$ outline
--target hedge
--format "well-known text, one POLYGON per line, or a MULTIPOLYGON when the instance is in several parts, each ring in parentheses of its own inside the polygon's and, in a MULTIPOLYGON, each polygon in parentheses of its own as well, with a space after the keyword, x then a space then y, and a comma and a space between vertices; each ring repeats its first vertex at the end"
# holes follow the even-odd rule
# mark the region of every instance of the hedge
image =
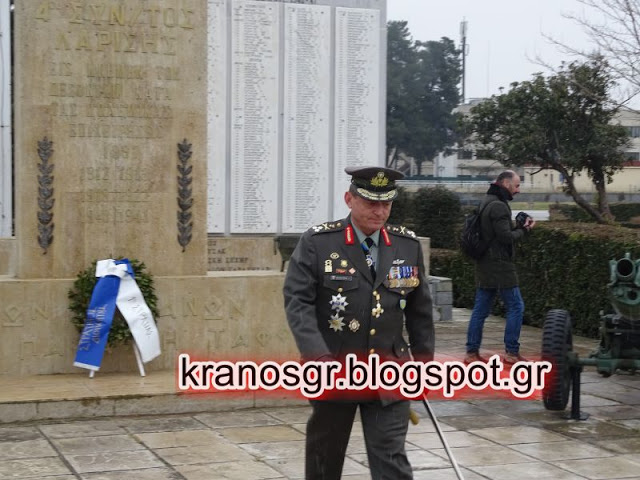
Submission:
POLYGON ((417 192, 413 193, 408 192, 400 187, 398 199, 394 200, 390 216, 388 221, 392 224, 401 224, 414 231, 418 236, 430 237, 432 248, 455 248, 458 242, 459 232, 463 215, 459 198, 454 192, 442 186, 422 187, 417 192))
MULTIPOLYGON (((610 313, 612 308, 608 300, 607 284, 610 280, 609 261, 623 258, 626 252, 630 252, 633 259, 640 258, 640 234, 638 230, 621 227, 582 223, 539 222, 528 237, 516 247, 517 266, 522 294, 525 302, 525 324, 542 327, 547 311, 554 308, 568 309, 572 317, 575 333, 597 338, 601 312, 610 313)), ((456 251, 432 250, 430 261, 430 274, 452 278, 454 293, 454 306, 472 308, 475 291, 473 264, 456 251)), ((499 314, 503 313, 499 305, 494 312, 499 314)))
MULTIPOLYGON (((564 219, 575 222, 596 222, 584 209, 574 204, 554 204, 549 206, 551 218, 560 220, 564 219)), ((612 203, 609 205, 612 214, 617 222, 621 222, 628 226, 637 228, 640 218, 640 203, 612 203)))

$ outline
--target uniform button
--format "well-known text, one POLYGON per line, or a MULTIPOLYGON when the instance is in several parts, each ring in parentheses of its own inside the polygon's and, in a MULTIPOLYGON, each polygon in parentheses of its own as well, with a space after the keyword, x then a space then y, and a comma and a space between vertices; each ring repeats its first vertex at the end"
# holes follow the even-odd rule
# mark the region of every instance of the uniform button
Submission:
POLYGON ((401 352, 404 352, 405 350, 405 349, 403 346, 401 349, 401 352))
POLYGON ((372 336, 376 334, 376 332, 375 328, 374 328, 370 330, 370 335, 372 335, 372 336))
POLYGON ((375 349, 373 348, 371 349, 370 349, 369 353, 372 354, 376 353, 375 352, 375 349))
POLYGON ((403 290, 399 293, 401 293, 401 295, 405 295, 405 291, 403 290))
POLYGON ((373 291, 373 296, 377 296, 378 295, 377 291, 373 291))
POLYGON ((338 287, 338 291, 340 294, 343 290, 343 289, 341 286, 339 289, 338 287))

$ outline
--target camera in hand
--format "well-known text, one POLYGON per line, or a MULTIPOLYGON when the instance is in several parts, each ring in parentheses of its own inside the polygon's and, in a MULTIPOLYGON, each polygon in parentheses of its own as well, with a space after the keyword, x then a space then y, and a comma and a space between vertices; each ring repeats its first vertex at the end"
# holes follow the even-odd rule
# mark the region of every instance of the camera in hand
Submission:
POLYGON ((516 216, 515 220, 518 227, 524 227, 527 221, 527 219, 532 218, 526 212, 520 211, 516 216))

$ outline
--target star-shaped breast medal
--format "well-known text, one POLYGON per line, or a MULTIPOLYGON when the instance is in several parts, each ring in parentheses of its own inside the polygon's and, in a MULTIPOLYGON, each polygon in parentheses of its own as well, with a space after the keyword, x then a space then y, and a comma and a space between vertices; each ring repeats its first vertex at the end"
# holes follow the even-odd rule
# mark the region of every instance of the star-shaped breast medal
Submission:
POLYGON ((344 317, 340 317, 338 312, 335 313, 335 314, 330 317, 329 324, 330 328, 334 330, 335 332, 342 331, 344 326, 345 325, 343 321, 344 317))
POLYGON ((331 309, 338 311, 336 312, 345 311, 345 309, 348 304, 348 302, 346 302, 346 297, 345 297, 340 294, 336 295, 332 295, 332 300, 330 301, 331 307, 331 309))

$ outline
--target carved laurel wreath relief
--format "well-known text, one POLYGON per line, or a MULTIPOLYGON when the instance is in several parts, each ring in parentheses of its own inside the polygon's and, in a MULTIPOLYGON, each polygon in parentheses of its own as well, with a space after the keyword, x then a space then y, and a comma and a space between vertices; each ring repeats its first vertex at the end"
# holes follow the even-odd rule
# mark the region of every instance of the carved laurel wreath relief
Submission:
POLYGON ((183 253, 192 238, 192 229, 193 225, 191 208, 193 204, 192 190, 191 186, 192 182, 192 165, 189 164, 192 154, 191 145, 185 137, 182 143, 178 143, 178 154, 179 162, 177 166, 178 170, 178 195, 177 199, 178 205, 177 217, 178 241, 182 248, 183 253))
POLYGON ((53 233, 54 227, 52 210, 54 205, 55 200, 53 197, 54 192, 53 183, 54 178, 53 176, 54 164, 50 164, 49 161, 53 153, 53 143, 45 136, 42 141, 38 141, 38 155, 41 161, 37 166, 40 173, 37 177, 38 181, 38 201, 39 211, 37 212, 38 222, 38 243, 43 250, 43 254, 46 254, 49 247, 53 241, 53 233))

